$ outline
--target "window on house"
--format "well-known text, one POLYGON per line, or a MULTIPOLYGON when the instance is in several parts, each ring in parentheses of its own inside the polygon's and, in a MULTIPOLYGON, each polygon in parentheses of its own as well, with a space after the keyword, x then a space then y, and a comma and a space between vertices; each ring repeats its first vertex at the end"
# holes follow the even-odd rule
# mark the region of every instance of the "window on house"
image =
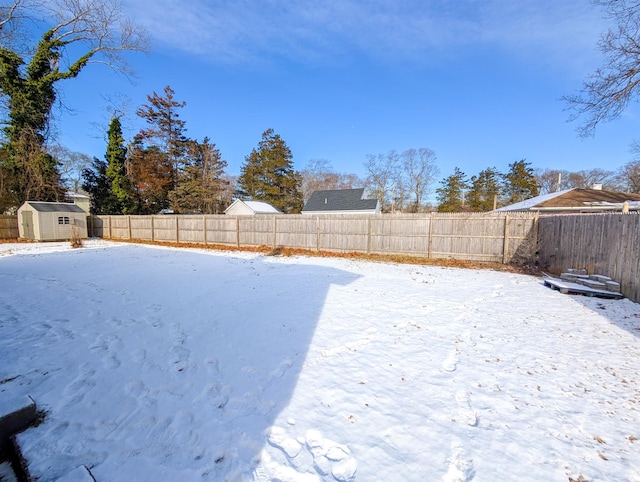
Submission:
POLYGON ((69 224, 70 222, 69 217, 65 216, 59 216, 58 219, 58 224, 69 224))

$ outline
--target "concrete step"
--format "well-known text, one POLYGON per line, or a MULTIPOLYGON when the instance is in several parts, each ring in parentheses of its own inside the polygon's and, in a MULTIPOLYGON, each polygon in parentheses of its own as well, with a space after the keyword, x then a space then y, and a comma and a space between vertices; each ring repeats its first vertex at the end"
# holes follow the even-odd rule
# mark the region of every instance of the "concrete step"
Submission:
POLYGON ((30 480, 28 473, 22 459, 19 448, 15 442, 15 435, 29 428, 37 420, 37 409, 35 401, 30 396, 18 397, 12 396, 9 392, 4 391, 0 393, 0 462, 3 462, 2 467, 3 472, 6 472, 0 480, 14 481, 26 481, 30 480))

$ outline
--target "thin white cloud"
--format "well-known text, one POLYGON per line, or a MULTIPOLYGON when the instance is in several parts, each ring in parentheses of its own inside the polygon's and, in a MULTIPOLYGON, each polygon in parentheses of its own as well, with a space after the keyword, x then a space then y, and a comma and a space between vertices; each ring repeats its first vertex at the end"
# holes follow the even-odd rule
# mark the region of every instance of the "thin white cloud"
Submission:
POLYGON ((582 0, 410 0, 399 1, 385 0, 318 0, 311 2, 292 0, 190 0, 126 0, 129 12, 147 27, 157 42, 188 53, 205 56, 217 62, 250 63, 275 56, 303 63, 326 63, 355 54, 364 55, 374 59, 395 59, 420 63, 428 59, 430 53, 484 45, 524 54, 534 50, 550 56, 592 55, 595 43, 605 24, 599 11, 589 2, 582 0))

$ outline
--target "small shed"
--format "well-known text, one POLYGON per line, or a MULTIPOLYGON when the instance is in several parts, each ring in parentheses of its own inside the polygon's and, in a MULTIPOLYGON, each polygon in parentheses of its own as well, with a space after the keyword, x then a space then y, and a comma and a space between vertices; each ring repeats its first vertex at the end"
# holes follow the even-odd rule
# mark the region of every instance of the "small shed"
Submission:
POLYGON ((87 213, 80 207, 72 203, 43 202, 35 201, 26 201, 18 210, 19 237, 39 241, 54 241, 67 240, 72 237, 72 228, 77 229, 80 238, 87 238, 87 213))
POLYGON ((269 214, 282 214, 282 212, 269 203, 260 201, 246 201, 237 199, 223 212, 228 215, 246 215, 269 214))

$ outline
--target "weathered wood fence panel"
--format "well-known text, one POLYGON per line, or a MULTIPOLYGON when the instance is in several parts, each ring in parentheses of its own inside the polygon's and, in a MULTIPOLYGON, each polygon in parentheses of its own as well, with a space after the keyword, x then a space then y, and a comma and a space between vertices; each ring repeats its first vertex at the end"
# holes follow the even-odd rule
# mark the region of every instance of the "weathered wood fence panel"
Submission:
POLYGON ((432 220, 432 216, 417 215, 412 216, 374 218, 370 220, 370 227, 369 231, 370 241, 369 252, 378 254, 389 253, 405 254, 410 255, 416 253, 429 257, 429 237, 430 227, 432 220))
POLYGON ((640 214, 634 213, 627 214, 615 213, 599 214, 545 216, 540 218, 538 232, 540 262, 550 273, 559 273, 568 268, 586 268, 589 273, 597 273, 607 275, 620 282, 622 294, 632 300, 640 303, 640 214))
POLYGON ((275 246, 282 246, 297 247, 303 249, 314 250, 318 250, 319 221, 316 217, 288 216, 286 217, 277 217, 277 236, 275 246))
POLYGON ((349 252, 368 252, 368 228, 370 220, 370 216, 352 216, 344 215, 326 216, 317 217, 319 223, 318 230, 318 250, 349 252))
POLYGON ((0 239, 14 239, 19 237, 18 219, 17 215, 0 215, 0 239))
POLYGON ((326 215, 322 216, 270 215, 249 216, 201 215, 105 216, 92 216, 93 235, 106 238, 248 246, 281 246, 314 250, 384 254, 401 254, 437 258, 452 258, 482 261, 508 262, 525 259, 523 245, 536 243, 532 233, 536 225, 537 216, 533 214, 434 214, 372 216, 362 215, 326 215))

